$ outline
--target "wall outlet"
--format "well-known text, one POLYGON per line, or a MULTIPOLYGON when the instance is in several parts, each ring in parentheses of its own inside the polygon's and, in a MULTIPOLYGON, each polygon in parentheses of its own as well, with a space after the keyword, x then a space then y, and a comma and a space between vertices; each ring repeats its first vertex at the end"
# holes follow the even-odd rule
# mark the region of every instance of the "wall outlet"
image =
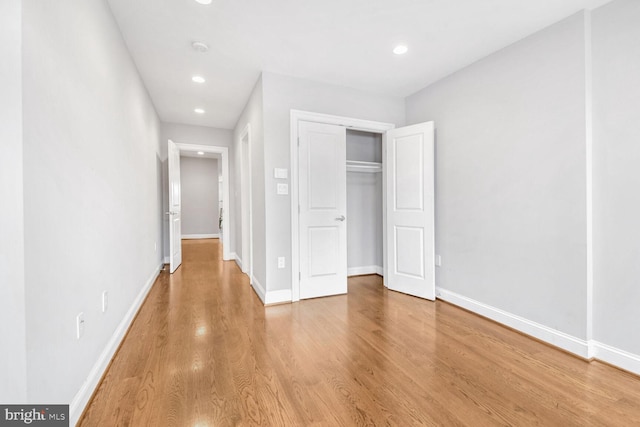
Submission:
POLYGON ((106 313, 108 306, 108 291, 103 291, 102 296, 102 312, 105 313, 106 313))
POLYGON ((442 259, 440 255, 435 255, 435 265, 437 266, 441 266, 442 264, 442 259))
POLYGON ((288 184, 284 183, 278 183, 277 186, 277 194, 280 195, 288 195, 289 190, 288 189, 288 184))
POLYGON ((85 326, 84 313, 82 312, 77 315, 76 320, 76 336, 78 340, 83 336, 84 332, 84 324, 85 326))
POLYGON ((278 268, 281 269, 285 268, 285 257, 278 257, 278 268))

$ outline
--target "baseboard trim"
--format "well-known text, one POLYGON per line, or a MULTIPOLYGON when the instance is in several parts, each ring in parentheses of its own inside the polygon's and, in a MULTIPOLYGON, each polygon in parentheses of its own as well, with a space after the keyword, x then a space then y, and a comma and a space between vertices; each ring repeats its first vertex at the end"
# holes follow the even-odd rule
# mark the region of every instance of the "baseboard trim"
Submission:
POLYGON ((170 264, 170 257, 164 257, 164 264, 170 264))
POLYGON ((593 349, 593 355, 596 359, 630 372, 636 375, 640 375, 640 356, 608 345, 597 341, 591 341, 593 349))
POLYGON ((269 305, 285 303, 292 301, 292 293, 291 289, 284 289, 282 290, 267 291, 265 298, 264 304, 269 305))
POLYGON ((242 260, 238 254, 234 252, 234 253, 231 254, 233 259, 242 272, 244 272, 243 268, 243 264, 242 260))
POLYGON ((112 335, 98 359, 92 368, 80 389, 76 394, 70 404, 69 413, 70 425, 75 426, 79 420, 86 406, 89 402, 95 390, 98 386, 104 374, 127 332, 130 326, 161 270, 163 266, 162 264, 157 267, 134 300, 131 306, 112 335))
POLYGON ((264 305, 271 305, 284 303, 292 301, 292 294, 291 289, 278 290, 270 291, 266 291, 264 287, 254 276, 251 282, 251 285, 258 296, 264 305))
POLYGON ((381 266, 371 265, 373 266, 368 266, 354 267, 348 268, 347 273, 348 276, 354 276, 365 275, 376 274, 382 276, 383 274, 383 267, 381 266))
POLYGON ((436 294, 437 298, 458 306, 507 326, 571 353, 585 359, 590 357, 589 346, 588 342, 565 333, 491 306, 442 288, 436 288, 436 294))
POLYGON ((264 288, 257 279, 253 276, 251 281, 251 285, 254 290, 264 305, 266 298, 266 292, 264 288))
POLYGON ((202 239, 206 239, 219 238, 221 234, 184 234, 180 237, 184 240, 202 239))
POLYGON ((240 269, 241 271, 242 269, 242 262, 238 255, 234 252, 231 252, 230 255, 230 259, 235 262, 240 269))

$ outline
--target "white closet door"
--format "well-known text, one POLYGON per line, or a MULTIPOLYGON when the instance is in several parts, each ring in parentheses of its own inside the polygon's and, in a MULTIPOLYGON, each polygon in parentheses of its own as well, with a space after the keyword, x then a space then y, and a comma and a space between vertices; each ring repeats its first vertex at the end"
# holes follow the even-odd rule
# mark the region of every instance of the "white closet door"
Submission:
POLYGON ((346 180, 346 129, 341 126, 307 122, 299 122, 299 185, 300 223, 300 299, 347 293, 347 285, 346 180))
POLYGON ((433 121, 421 124, 390 130, 385 134, 386 144, 385 169, 386 173, 386 244, 387 248, 386 261, 385 284, 389 289, 431 300, 435 300, 434 246, 434 126, 433 121))

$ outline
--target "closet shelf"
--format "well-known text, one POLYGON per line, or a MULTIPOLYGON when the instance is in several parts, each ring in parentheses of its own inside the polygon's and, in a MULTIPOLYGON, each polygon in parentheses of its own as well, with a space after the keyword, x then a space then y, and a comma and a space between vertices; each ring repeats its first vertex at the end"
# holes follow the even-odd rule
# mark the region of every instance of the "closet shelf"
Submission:
POLYGON ((373 173, 382 172, 382 163, 372 162, 359 161, 347 160, 347 172, 356 172, 373 173))

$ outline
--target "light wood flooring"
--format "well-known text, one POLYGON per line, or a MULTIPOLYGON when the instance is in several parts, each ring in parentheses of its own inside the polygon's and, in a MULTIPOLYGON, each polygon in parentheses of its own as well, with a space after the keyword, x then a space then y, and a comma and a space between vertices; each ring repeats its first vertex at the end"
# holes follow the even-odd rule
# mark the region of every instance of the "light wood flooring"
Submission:
POLYGON ((349 295, 308 300, 292 304, 264 307, 234 262, 222 262, 219 240, 192 240, 183 242, 183 265, 172 277, 165 271, 160 275, 81 420, 81 426, 176 426, 183 427, 246 426, 408 426, 417 425, 440 426, 601 426, 640 426, 640 378, 600 363, 588 363, 487 320, 440 301, 434 303, 386 290, 377 275, 349 279, 349 295))

